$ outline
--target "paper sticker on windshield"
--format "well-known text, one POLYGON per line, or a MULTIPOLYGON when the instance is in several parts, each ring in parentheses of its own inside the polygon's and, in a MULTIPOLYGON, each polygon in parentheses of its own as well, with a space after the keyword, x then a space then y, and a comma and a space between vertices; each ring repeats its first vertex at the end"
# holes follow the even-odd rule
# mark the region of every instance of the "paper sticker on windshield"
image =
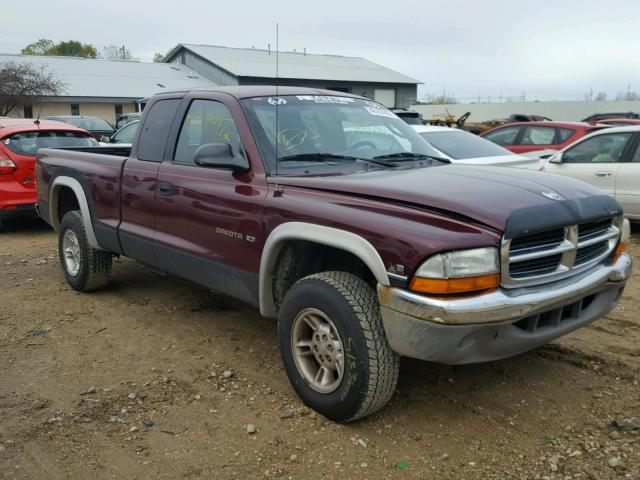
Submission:
POLYGON ((302 101, 312 101, 319 104, 339 104, 343 105, 353 103, 354 99, 348 97, 330 96, 308 95, 298 95, 297 98, 302 101))
POLYGON ((278 97, 274 98, 273 97, 269 97, 267 101, 268 101, 269 104, 274 105, 283 105, 287 103, 286 99, 278 97))
POLYGON ((371 114, 373 115, 382 116, 393 118, 397 117, 394 113, 384 108, 377 107, 377 108, 372 107, 368 106, 363 107, 371 114))

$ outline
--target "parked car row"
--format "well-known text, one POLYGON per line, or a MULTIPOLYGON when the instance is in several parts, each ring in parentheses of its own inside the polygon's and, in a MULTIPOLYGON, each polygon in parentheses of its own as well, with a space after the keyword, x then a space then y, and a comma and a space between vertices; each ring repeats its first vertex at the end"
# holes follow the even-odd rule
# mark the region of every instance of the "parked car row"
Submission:
POLYGON ((481 136, 517 154, 527 154, 539 158, 546 158, 590 133, 606 127, 608 125, 579 122, 558 122, 545 121, 541 122, 523 122, 504 125, 485 132, 481 136))

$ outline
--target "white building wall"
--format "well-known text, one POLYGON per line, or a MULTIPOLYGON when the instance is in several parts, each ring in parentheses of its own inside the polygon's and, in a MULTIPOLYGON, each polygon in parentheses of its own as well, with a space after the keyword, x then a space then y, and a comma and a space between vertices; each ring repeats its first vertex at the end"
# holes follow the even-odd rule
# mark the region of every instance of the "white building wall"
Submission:
POLYGON ((469 122, 480 122, 488 120, 505 118, 512 114, 531 114, 542 115, 558 121, 579 121, 594 113, 613 112, 632 112, 640 113, 640 101, 594 101, 590 102, 578 101, 565 101, 561 102, 520 102, 498 103, 464 104, 430 105, 415 105, 410 108, 420 113, 427 122, 435 115, 441 116, 449 112, 457 118, 467 112, 471 112, 469 122))

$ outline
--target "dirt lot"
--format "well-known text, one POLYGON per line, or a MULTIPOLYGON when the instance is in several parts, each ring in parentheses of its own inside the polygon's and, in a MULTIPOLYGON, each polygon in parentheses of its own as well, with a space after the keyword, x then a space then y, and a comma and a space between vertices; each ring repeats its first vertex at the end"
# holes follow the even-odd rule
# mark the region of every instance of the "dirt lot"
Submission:
MULTIPOLYGON (((113 478, 442 479, 582 479, 640 478, 640 432, 631 421, 614 428, 613 420, 640 419, 640 281, 633 279, 620 304, 609 316, 551 345, 513 359, 482 365, 450 367, 409 360, 402 361, 400 382, 390 405, 376 415, 349 425, 337 425, 315 414, 299 402, 287 381, 280 360, 274 323, 261 318, 257 311, 189 283, 160 276, 125 258, 114 262, 114 280, 107 290, 92 294, 77 294, 66 285, 57 259, 55 234, 39 223, 17 223, 0 235, 0 473, 2 479, 113 478), (246 431, 249 424, 256 427, 255 434, 246 431)), ((633 255, 640 258, 640 245, 633 245, 633 255)))

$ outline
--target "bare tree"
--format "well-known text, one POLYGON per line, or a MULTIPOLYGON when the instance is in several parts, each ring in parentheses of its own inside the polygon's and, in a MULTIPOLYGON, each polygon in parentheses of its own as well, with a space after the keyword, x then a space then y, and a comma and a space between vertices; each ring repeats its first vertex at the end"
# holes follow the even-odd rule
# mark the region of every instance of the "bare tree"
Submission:
POLYGON ((52 72, 47 72, 46 66, 39 68, 27 62, 22 63, 14 62, 4 62, 0 64, 0 116, 6 116, 18 106, 38 102, 44 97, 51 96, 57 96, 64 92, 64 83, 57 79, 52 72))
POLYGON ((119 47, 115 45, 110 45, 103 48, 102 58, 110 60, 137 60, 132 54, 129 49, 124 46, 119 47))

